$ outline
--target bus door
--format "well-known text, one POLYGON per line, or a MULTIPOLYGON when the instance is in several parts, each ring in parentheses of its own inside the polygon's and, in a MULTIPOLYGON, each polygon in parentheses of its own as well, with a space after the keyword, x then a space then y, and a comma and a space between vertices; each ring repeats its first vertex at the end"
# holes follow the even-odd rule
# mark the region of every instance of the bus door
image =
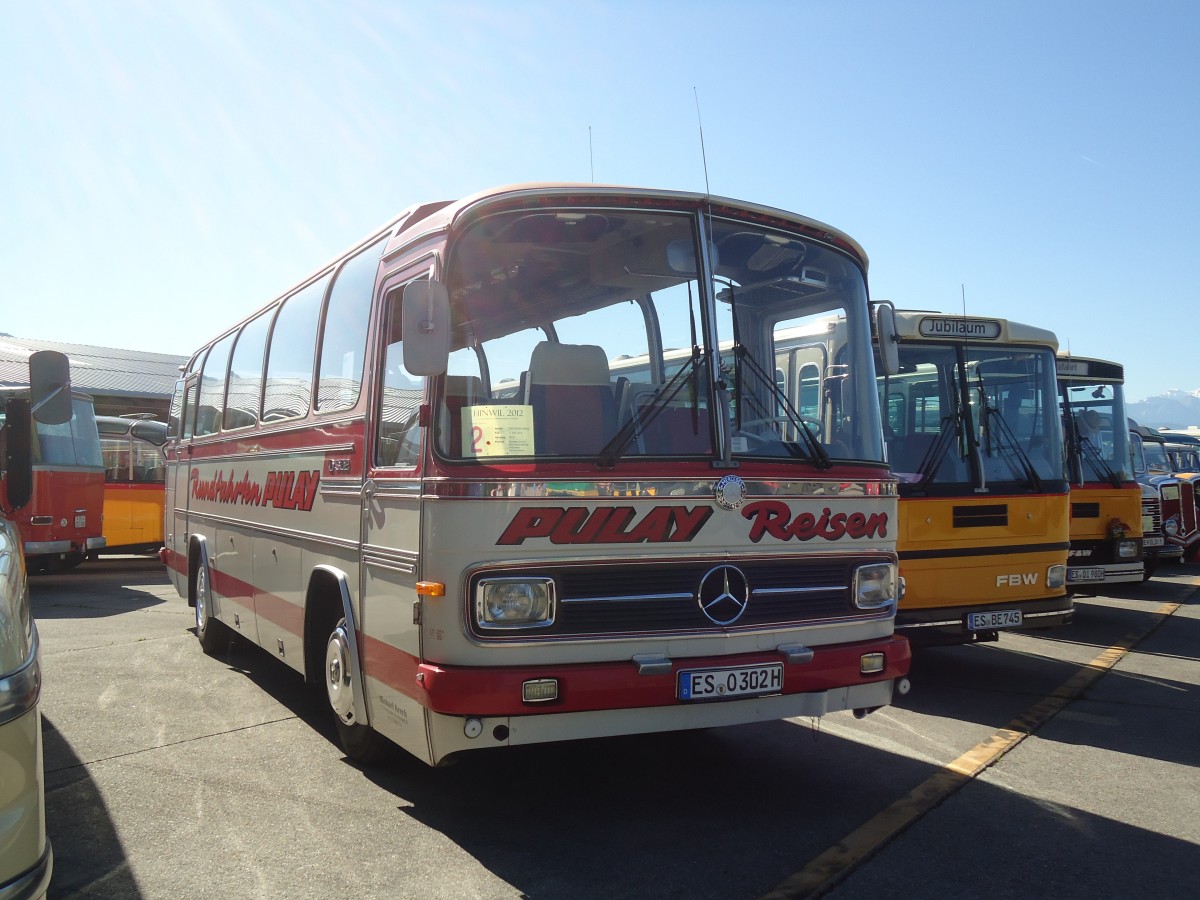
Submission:
MULTIPOLYGON (((362 558, 357 626, 370 724, 422 759, 429 757, 423 705, 393 687, 398 683, 415 684, 415 667, 422 658, 417 588, 420 560, 422 478, 420 464, 425 442, 419 416, 425 399, 425 379, 409 374, 402 362, 401 301, 403 280, 413 280, 411 273, 388 293, 383 313, 370 418, 363 483, 362 558)), ((454 537, 445 542, 448 553, 454 537)), ((426 639, 441 640, 435 633, 426 639)))
POLYGON ((168 434, 172 436, 164 452, 172 464, 168 468, 165 486, 164 511, 164 561, 177 591, 186 598, 188 590, 188 513, 190 502, 189 482, 193 420, 199 384, 199 373, 193 373, 177 383, 169 415, 168 434))

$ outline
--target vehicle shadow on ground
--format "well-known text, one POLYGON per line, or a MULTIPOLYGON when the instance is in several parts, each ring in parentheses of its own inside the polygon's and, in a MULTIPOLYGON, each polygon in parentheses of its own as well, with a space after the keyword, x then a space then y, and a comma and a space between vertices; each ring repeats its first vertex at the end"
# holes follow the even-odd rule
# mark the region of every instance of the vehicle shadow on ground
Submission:
POLYGON ((128 866, 125 853, 102 795, 79 758, 51 721, 43 715, 42 722, 47 834, 56 854, 52 879, 47 895, 48 900, 71 897, 140 898, 142 894, 128 866), (84 853, 75 852, 76 848, 85 849, 84 853))
POLYGON ((32 604, 36 619, 99 618, 162 605, 168 601, 157 594, 170 585, 165 570, 156 558, 125 557, 85 562, 71 571, 32 576, 28 579, 32 604), (45 598, 52 595, 60 598, 52 601, 45 598))

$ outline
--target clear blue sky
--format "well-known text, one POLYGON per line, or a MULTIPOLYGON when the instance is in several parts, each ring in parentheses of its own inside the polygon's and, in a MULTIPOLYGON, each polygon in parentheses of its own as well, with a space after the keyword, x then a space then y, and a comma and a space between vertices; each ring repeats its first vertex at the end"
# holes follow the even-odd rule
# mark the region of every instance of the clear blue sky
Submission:
POLYGON ((272 298, 414 201, 456 198, 493 185, 533 180, 606 182, 702 191, 706 188, 697 120, 698 95, 711 191, 807 214, 847 231, 867 248, 872 295, 904 307, 962 310, 1011 318, 1052 329, 1073 352, 1125 362, 1129 399, 1200 386, 1200 252, 1200 5, 1193 2, 886 2, 879 0, 688 2, 321 2, 250 0, 93 0, 86 2, 0 0, 0 333, 183 355, 272 298))

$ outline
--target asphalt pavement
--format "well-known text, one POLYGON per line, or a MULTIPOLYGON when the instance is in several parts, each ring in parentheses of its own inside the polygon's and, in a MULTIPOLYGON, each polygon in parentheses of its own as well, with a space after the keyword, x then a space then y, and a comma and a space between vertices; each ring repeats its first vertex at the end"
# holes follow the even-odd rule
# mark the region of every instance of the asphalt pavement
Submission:
POLYGON ((30 582, 41 636, 48 832, 56 855, 50 897, 732 898, 937 896, 942 897, 1193 897, 1200 861, 1200 566, 1171 566, 1149 582, 1078 599, 1075 623, 1049 632, 1006 636, 997 644, 924 650, 914 660, 912 693, 862 721, 842 712, 820 719, 481 752, 434 770, 399 753, 383 766, 362 770, 340 754, 320 698, 271 655, 244 644, 220 660, 199 651, 190 611, 155 560, 113 557, 30 582))

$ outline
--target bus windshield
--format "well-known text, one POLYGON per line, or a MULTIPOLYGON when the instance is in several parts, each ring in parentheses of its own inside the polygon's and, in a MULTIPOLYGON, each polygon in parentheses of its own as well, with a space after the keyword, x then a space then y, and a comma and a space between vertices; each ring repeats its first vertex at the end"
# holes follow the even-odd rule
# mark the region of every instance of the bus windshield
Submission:
POLYGON ((1121 385, 1105 383, 1080 383, 1063 381, 1064 432, 1067 445, 1067 465, 1071 483, 1082 484, 1112 483, 1131 480, 1133 476, 1130 460, 1129 435, 1121 385))
POLYGON ((1058 407, 1054 356, 1050 348, 1001 347, 992 345, 904 343, 900 348, 900 374, 880 379, 881 404, 885 409, 890 461, 906 483, 985 486, 1007 483, 1038 491, 1040 482, 1063 478, 1063 454, 1056 422, 1058 407))
POLYGON ((882 460, 862 270, 850 257, 809 237, 748 222, 675 212, 573 207, 560 210, 516 210, 487 215, 467 228, 447 255, 446 283, 451 297, 454 336, 448 371, 434 406, 435 448, 442 459, 498 462, 497 457, 532 459, 584 458, 606 468, 630 457, 714 458, 724 441, 731 457, 799 460, 823 468, 835 460, 882 460), (829 334, 835 323, 846 334, 837 359, 821 347, 799 356, 782 344, 781 333, 829 334))
POLYGON ((101 467, 103 463, 92 401, 75 397, 73 401, 73 416, 68 422, 58 425, 51 425, 37 420, 33 445, 33 457, 35 465, 101 467))

